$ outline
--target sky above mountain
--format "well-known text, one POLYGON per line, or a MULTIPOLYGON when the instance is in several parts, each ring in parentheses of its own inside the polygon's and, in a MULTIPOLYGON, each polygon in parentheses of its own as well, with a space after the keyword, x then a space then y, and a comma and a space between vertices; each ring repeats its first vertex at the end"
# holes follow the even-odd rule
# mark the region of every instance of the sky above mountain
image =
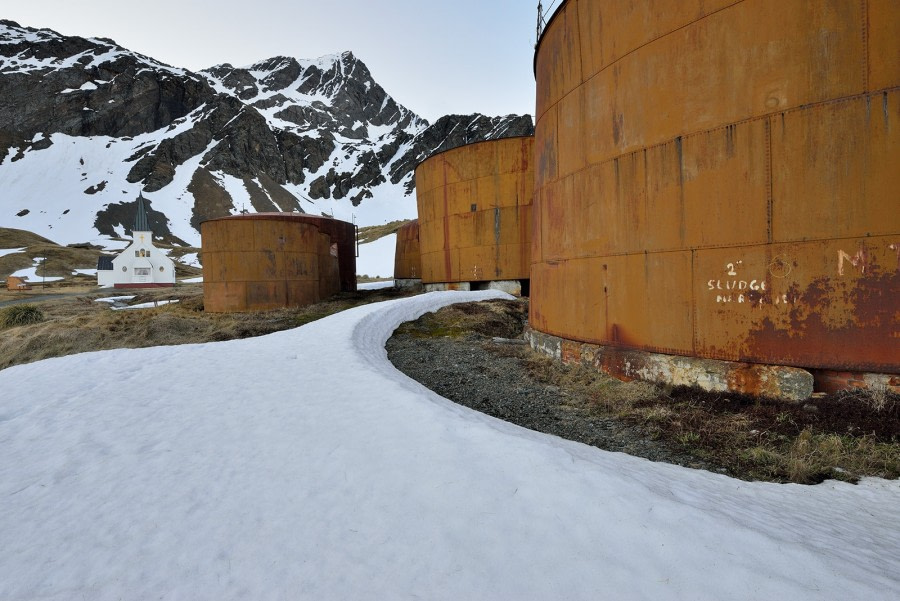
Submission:
POLYGON ((373 75, 396 100, 432 122, 444 114, 482 113, 492 115, 534 113, 534 81, 532 68, 537 1, 528 0, 457 0, 450 2, 343 0, 259 0, 249 3, 239 0, 221 0, 214 4, 192 0, 158 0, 150 5, 127 0, 90 0, 74 3, 69 0, 31 0, 3 6, 2 17, 26 26, 52 29, 66 35, 111 38, 121 45, 174 66, 197 70, 226 62, 241 67, 278 54, 306 59, 350 49, 367 64, 373 75))

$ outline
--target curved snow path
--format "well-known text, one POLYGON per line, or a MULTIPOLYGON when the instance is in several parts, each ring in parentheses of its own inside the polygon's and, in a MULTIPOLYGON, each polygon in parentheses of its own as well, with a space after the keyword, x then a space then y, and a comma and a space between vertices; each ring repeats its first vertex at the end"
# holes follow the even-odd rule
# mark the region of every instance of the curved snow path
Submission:
POLYGON ((98 352, 0 370, 0 599, 693 599, 897 599, 900 595, 900 482, 869 479, 857 486, 832 481, 813 487, 748 482, 603 451, 523 429, 455 405, 400 374, 388 363, 383 345, 397 324, 449 303, 489 298, 498 294, 445 292, 361 307, 292 330, 258 338, 210 344, 98 352))

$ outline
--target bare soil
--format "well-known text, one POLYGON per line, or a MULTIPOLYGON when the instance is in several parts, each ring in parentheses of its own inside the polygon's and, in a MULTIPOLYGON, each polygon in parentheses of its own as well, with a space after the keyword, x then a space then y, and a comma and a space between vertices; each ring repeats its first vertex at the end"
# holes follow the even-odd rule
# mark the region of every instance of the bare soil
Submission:
POLYGON ((584 368, 563 365, 531 350, 521 339, 527 315, 527 300, 456 304, 401 326, 387 344, 388 356, 397 368, 441 395, 463 405, 522 426, 608 450, 726 474, 742 479, 781 482, 817 483, 829 478, 854 481, 863 476, 900 478, 900 399, 887 395, 881 398, 885 406, 876 411, 870 393, 819 396, 803 404, 779 403, 735 395, 709 393, 687 388, 668 388, 640 382, 623 382, 584 368))

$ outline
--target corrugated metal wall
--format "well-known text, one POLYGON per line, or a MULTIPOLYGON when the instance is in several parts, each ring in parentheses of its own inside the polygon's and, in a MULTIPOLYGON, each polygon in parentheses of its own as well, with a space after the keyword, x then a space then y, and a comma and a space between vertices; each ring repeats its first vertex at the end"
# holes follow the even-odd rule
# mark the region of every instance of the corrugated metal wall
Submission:
POLYGON ((204 277, 204 309, 209 312, 254 311, 313 304, 342 290, 343 257, 352 258, 352 266, 355 271, 355 252, 340 248, 347 245, 347 237, 354 226, 345 222, 286 213, 242 215, 207 221, 201 224, 202 254, 204 277), (321 228, 345 235, 337 240, 321 228))
POLYGON ((537 51, 536 179, 530 321, 533 328, 565 338, 675 354, 812 367, 900 372, 900 42, 900 4, 890 0, 793 0, 596 2, 567 0, 546 28, 537 51))
POLYGON ((499 280, 521 280, 529 278, 531 216, 534 182, 532 137, 516 137, 482 142, 457 148, 432 156, 416 168, 416 188, 420 233, 422 279, 424 283, 468 282, 499 280))
POLYGON ((421 263, 419 228, 419 220, 413 220, 397 229, 394 274, 394 279, 421 279, 422 270, 421 263))

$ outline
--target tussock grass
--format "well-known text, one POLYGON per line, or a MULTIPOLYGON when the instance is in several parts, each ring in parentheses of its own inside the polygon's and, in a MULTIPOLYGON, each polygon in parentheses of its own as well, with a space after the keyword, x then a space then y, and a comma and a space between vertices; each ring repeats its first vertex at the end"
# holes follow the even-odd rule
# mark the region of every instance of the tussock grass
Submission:
POLYGON ((24 305, 16 305, 3 309, 0 313, 0 327, 13 327, 39 323, 44 320, 44 316, 41 310, 33 305, 22 304, 24 305))
POLYGON ((464 303, 447 306, 436 312, 425 313, 418 321, 403 323, 397 331, 417 337, 447 337, 456 338, 466 336, 472 333, 503 338, 514 338, 520 336, 527 316, 527 305, 521 301, 494 300, 476 303, 464 303))

